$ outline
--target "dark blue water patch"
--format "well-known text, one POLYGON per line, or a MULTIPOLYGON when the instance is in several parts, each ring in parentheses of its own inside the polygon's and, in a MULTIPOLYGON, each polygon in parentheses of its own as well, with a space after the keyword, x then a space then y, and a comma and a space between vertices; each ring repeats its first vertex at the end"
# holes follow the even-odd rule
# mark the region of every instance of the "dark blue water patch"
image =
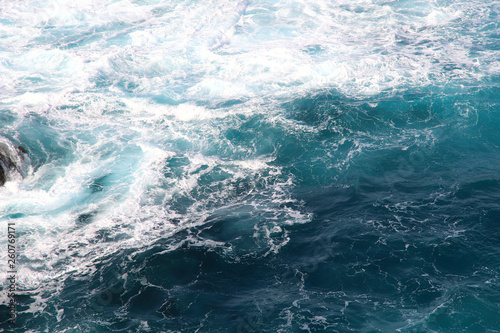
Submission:
POLYGON ((266 226, 267 222, 266 215, 254 207, 249 205, 238 205, 240 206, 225 207, 216 211, 209 216, 202 227, 198 228, 196 234, 203 239, 211 240, 222 243, 227 249, 231 249, 232 254, 238 256, 251 256, 256 257, 264 255, 269 250, 270 242, 280 243, 285 241, 284 236, 282 232, 275 232, 267 238, 257 237, 255 234, 255 228, 266 226))
MULTIPOLYGON (((67 278, 64 284, 64 292, 55 303, 64 307, 64 313, 60 314, 60 320, 51 323, 48 330, 62 330, 66 329, 75 322, 79 323, 78 331, 90 331, 95 330, 95 326, 94 322, 99 320, 100 316, 108 309, 116 308, 117 300, 117 294, 110 291, 117 291, 121 288, 119 283, 113 284, 116 279, 114 276, 107 276, 105 282, 105 287, 94 290, 90 289, 88 284, 82 278, 76 279, 67 278)), ((119 319, 115 321, 115 325, 119 325, 121 322, 119 319)))
MULTIPOLYGON (((134 315, 138 315, 145 319, 161 319, 161 314, 156 313, 156 310, 162 311, 161 307, 165 304, 165 300, 167 297, 167 292, 165 289, 154 286, 145 286, 138 294, 138 295, 132 298, 129 306, 128 311, 134 315)), ((164 307, 168 308, 169 304, 164 307)))
POLYGON ((477 294, 476 288, 458 287, 450 293, 450 294, 438 308, 430 314, 428 318, 420 323, 412 325, 407 329, 401 331, 406 332, 425 332, 430 330, 435 331, 452 331, 475 332, 496 332, 500 324, 499 308, 497 302, 492 302, 477 294))
MULTIPOLYGON (((312 239, 308 236, 308 229, 302 230, 300 236, 294 237, 281 254, 285 257, 285 251, 293 249, 294 243, 303 239, 297 247, 304 256, 288 260, 297 263, 295 268, 305 273, 305 290, 320 296, 333 292, 341 293, 345 301, 360 305, 356 311, 363 311, 363 318, 358 317, 347 308, 342 313, 350 318, 344 328, 367 330, 369 326, 378 331, 401 328, 408 318, 405 310, 412 309, 421 314, 430 313, 441 304, 455 284, 480 285, 497 278, 498 272, 487 267, 497 267, 500 260, 495 244, 498 240, 497 215, 497 178, 483 180, 497 172, 497 163, 493 163, 496 150, 478 140, 472 143, 462 136, 469 128, 459 129, 452 127, 456 134, 447 138, 430 150, 424 147, 415 147, 407 150, 383 149, 361 156, 338 182, 318 188, 304 183, 297 187, 295 195, 306 203, 305 207, 314 213, 316 219, 307 227, 318 232, 312 239), (393 314, 394 326, 387 326, 376 314, 387 311, 393 314), (464 161, 462 151, 468 151, 472 156, 464 161), (481 161, 473 164, 480 165, 483 169, 471 167, 471 160, 481 161), (388 299, 394 300, 389 306, 380 306, 388 299), (475 144, 478 149, 467 149, 475 144)), ((469 320, 462 321, 454 327, 466 330, 469 324, 480 330, 495 329, 495 320, 488 319, 483 321, 476 314, 469 320)), ((489 293, 486 289, 479 288, 475 295, 481 299, 489 293)), ((445 330, 446 323, 433 326, 445 330)))
POLYGON ((93 318, 102 318, 94 324, 94 328, 107 332, 122 327, 117 331, 127 331, 141 321, 148 321, 150 328, 163 330, 167 329, 194 330, 200 325, 200 320, 206 317, 208 331, 235 331, 249 306, 247 297, 253 300, 266 293, 262 286, 272 281, 272 270, 266 269, 269 263, 251 258, 230 262, 220 251, 187 245, 166 253, 162 247, 135 254, 133 262, 126 260, 119 264, 121 255, 115 256, 112 261, 104 260, 95 275, 86 280, 67 278, 61 297, 53 301, 65 308, 63 319, 52 328, 62 328, 76 320, 87 322, 93 318), (114 315, 122 309, 127 310, 127 316, 121 318, 114 315))
MULTIPOLYGON (((480 87, 459 88, 452 86, 447 88, 430 86, 405 92, 396 96, 376 97, 365 101, 347 98, 333 91, 310 94, 283 104, 283 108, 295 119, 311 125, 318 126, 326 122, 331 122, 353 130, 363 130, 378 131, 388 130, 430 128, 441 125, 445 122, 450 126, 456 125, 458 121, 463 122, 464 118, 459 117, 461 107, 468 107, 476 110, 481 114, 487 115, 491 111, 495 110, 499 103, 497 91, 497 87, 486 88, 480 87)), ((473 118, 470 124, 474 123, 475 119, 473 118)))
MULTIPOLYGON (((300 231, 282 251, 280 257, 291 263, 290 270, 301 272, 300 279, 289 279, 299 285, 303 285, 302 289, 310 298, 313 294, 316 303, 324 304, 326 300, 338 302, 351 302, 361 307, 346 307, 337 317, 344 317, 350 324, 343 327, 364 330, 371 326, 383 330, 384 324, 376 315, 382 312, 389 312, 396 320, 396 328, 404 326, 407 310, 414 309, 421 313, 432 310, 446 299, 449 288, 456 284, 479 285, 497 276, 498 272, 492 272, 484 269, 484 264, 490 264, 489 255, 480 242, 469 241, 467 237, 448 239, 434 230, 415 230, 379 229, 377 225, 365 220, 347 220, 332 217, 326 221, 317 220, 310 225, 302 227, 300 231), (481 271, 487 275, 478 279, 474 276, 481 271), (362 311, 364 319, 356 315, 357 311, 362 311), (336 292, 339 297, 328 297, 336 292)), ((495 328, 490 324, 483 327, 495 328)))
POLYGON ((78 225, 80 226, 89 224, 93 221, 96 214, 94 213, 83 213, 79 215, 76 220, 77 224, 78 225))
POLYGON ((487 179, 483 180, 474 181, 469 183, 461 184, 455 193, 455 197, 463 203, 467 203, 468 206, 473 206, 478 208, 482 206, 487 206, 490 204, 498 203, 500 198, 500 181, 497 179, 487 179))
MULTIPOLYGON (((216 321, 207 320, 207 324, 215 328, 217 322, 221 323, 225 322, 224 328, 219 324, 223 331, 234 331, 238 324, 238 317, 244 314, 246 296, 255 292, 262 292, 260 282, 265 276, 269 276, 268 270, 262 269, 262 265, 266 266, 266 262, 251 260, 230 263, 222 257, 214 252, 208 252, 204 250, 186 249, 186 250, 168 255, 167 259, 177 261, 181 267, 184 260, 193 261, 191 282, 182 287, 177 287, 170 290, 170 297, 165 305, 163 314, 174 327, 189 329, 198 325, 200 318, 207 316, 209 320, 212 312, 216 321)), ((146 275, 150 276, 153 271, 162 272, 165 266, 155 266, 148 268, 151 273, 146 275)), ((157 284, 168 285, 170 280, 160 279, 155 280, 157 284)))
MULTIPOLYGON (((17 315, 15 324, 8 323, 8 319, 9 308, 4 304, 0 304, 0 330, 7 332, 14 332, 18 333, 25 332, 27 327, 32 327, 36 329, 41 329, 48 326, 47 325, 50 315, 45 318, 35 319, 30 314, 25 312, 37 301, 32 297, 30 296, 29 292, 21 291, 17 290, 15 298, 16 306, 16 313, 17 315)), ((7 289, 1 288, 0 292, 7 294, 7 289)), ((48 304, 47 308, 52 308, 52 306, 48 304)))
POLYGON ((492 114, 499 104, 481 89, 472 96, 465 94, 452 95, 411 93, 395 98, 385 98, 372 104, 350 101, 331 94, 307 97, 299 100, 296 107, 292 102, 284 105, 290 116, 294 119, 316 128, 315 132, 287 136, 285 142, 277 151, 276 163, 284 166, 307 184, 321 183, 330 182, 341 176, 339 166, 347 162, 346 169, 352 164, 358 164, 355 169, 360 169, 361 165, 370 167, 374 158, 380 160, 380 175, 384 175, 385 171, 391 172, 387 167, 396 166, 402 177, 406 178, 417 169, 428 169, 421 163, 434 157, 435 163, 452 165, 464 158, 464 154, 475 154, 483 152, 494 153, 498 145, 498 134, 492 127, 496 126, 497 120, 492 114), (346 160, 350 153, 356 153, 356 159, 351 161, 346 160), (439 149, 433 147, 436 143, 440 144, 439 149), (442 157, 440 162, 436 158, 442 157))

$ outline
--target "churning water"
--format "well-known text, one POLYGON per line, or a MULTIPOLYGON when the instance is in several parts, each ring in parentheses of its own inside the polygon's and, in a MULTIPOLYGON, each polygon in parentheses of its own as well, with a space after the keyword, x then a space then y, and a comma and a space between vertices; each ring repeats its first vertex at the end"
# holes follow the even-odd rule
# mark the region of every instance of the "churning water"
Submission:
POLYGON ((500 1, 472 0, 341 0, 223 1, 207 0, 82 0, 16 1, 0 1, 0 144, 17 162, 6 172, 6 182, 0 189, 1 330, 17 332, 496 332, 500 332, 500 1), (16 324, 8 323, 8 224, 16 226, 16 324))

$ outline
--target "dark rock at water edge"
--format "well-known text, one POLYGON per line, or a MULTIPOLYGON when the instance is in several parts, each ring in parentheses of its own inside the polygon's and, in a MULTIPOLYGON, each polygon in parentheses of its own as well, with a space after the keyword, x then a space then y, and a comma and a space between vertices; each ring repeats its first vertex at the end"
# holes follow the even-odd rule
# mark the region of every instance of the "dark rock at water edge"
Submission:
POLYGON ((27 174, 27 169, 29 164, 29 160, 28 151, 24 147, 15 145, 9 140, 5 138, 0 138, 0 186, 3 186, 7 181, 11 180, 17 176, 24 178, 27 174))

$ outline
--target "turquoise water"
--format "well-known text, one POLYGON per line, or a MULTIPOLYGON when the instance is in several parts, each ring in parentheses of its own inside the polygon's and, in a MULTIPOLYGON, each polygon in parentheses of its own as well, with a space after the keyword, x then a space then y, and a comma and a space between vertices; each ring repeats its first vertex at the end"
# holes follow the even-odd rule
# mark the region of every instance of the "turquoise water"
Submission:
MULTIPOLYGON (((0 192, 1 247, 7 248, 7 223, 15 223, 17 247, 17 324, 7 323, 7 282, 0 286, 1 332, 500 332, 500 1, 492 1, 246 1, 98 1, 2 1, 0 11, 0 137, 9 147, 22 146, 30 155, 21 172, 12 171, 0 192)), ((0 252, 2 280, 7 281, 7 251, 0 252)))

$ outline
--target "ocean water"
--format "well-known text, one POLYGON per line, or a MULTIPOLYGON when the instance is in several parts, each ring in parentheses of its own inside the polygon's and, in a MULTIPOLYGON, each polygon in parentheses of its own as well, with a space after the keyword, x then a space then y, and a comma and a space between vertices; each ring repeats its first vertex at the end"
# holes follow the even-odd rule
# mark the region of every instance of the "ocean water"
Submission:
POLYGON ((207 0, 50 0, 0 1, 0 144, 13 153, 21 145, 29 155, 18 159, 0 192, 1 247, 0 332, 500 332, 500 0, 338 0, 221 1, 207 0), (16 323, 8 323, 8 223, 16 227, 16 323))

